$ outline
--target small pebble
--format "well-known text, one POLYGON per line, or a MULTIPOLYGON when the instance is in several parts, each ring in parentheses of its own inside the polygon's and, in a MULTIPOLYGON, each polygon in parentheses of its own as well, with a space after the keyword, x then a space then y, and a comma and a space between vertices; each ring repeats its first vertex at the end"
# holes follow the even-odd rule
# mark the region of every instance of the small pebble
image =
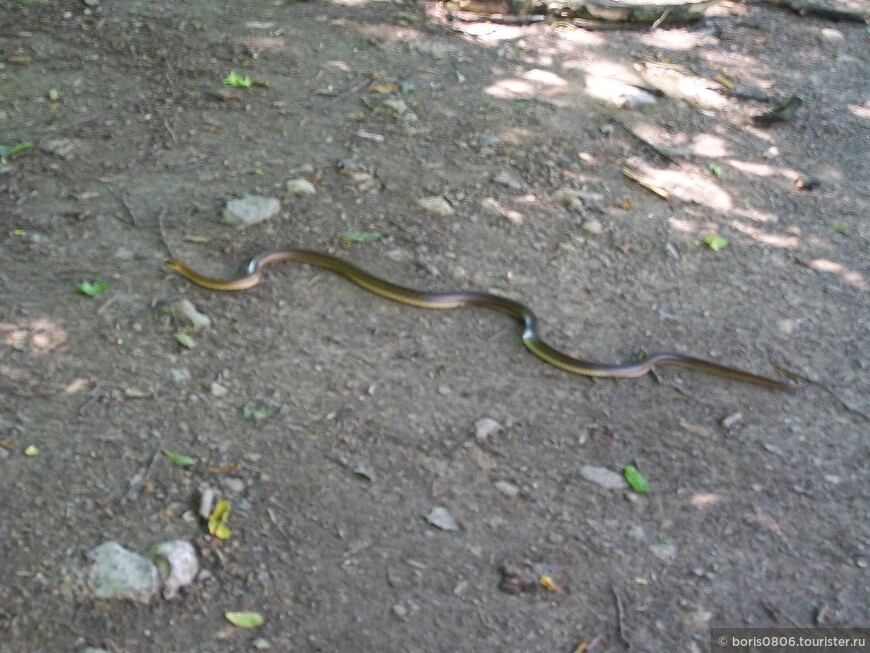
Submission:
POLYGON ((821 38, 825 41, 831 43, 841 43, 845 41, 845 36, 841 31, 831 28, 823 28, 820 33, 821 38))
POLYGON ((490 441, 495 436, 503 430, 503 426, 495 420, 487 417, 477 420, 474 426, 475 438, 478 444, 482 445, 490 441))
POLYGON ((229 200, 226 205, 223 212, 224 222, 231 225, 241 227, 251 226, 272 217, 279 212, 281 207, 280 202, 277 198, 251 195, 240 199, 229 200))
POLYGON ((316 188, 313 183, 305 179, 298 178, 296 179, 287 180, 286 187, 287 191, 293 195, 298 196, 308 196, 316 194, 316 188))
POLYGON ((178 319, 183 320, 191 325, 193 332, 196 332, 210 329, 211 325, 211 321, 209 317, 204 314, 199 312, 191 301, 187 299, 180 299, 172 304, 170 309, 173 315, 178 319))
POLYGON ((654 556, 663 561, 672 561, 677 556, 677 548, 675 544, 665 543, 651 545, 650 547, 649 547, 654 556))
POLYGON ((600 235, 603 231, 603 224, 599 221, 595 219, 589 219, 584 221, 581 228, 586 232, 592 235, 600 235))
POLYGON ((494 176, 493 181, 494 181, 512 190, 520 191, 523 187, 523 183, 510 175, 509 173, 503 171, 494 176))
POLYGON ((241 479, 231 477, 223 479, 222 484, 228 493, 237 495, 242 493, 245 489, 245 482, 241 479))
POLYGON ((724 429, 729 430, 733 428, 737 425, 742 422, 743 416, 741 412, 736 412, 723 418, 720 423, 724 429))
POLYGON ((437 215, 448 216, 453 214, 454 210, 450 204, 443 198, 439 196, 430 196, 432 197, 423 198, 417 201, 417 205, 425 210, 437 215))
POLYGON ((519 487, 509 482, 505 481, 497 481, 494 486, 503 494, 509 498, 515 498, 519 495, 520 491, 519 487))
POLYGON ((170 368, 168 371, 171 380, 177 383, 185 382, 190 380, 192 376, 190 372, 187 368, 170 368))
POLYGON ((426 521, 442 530, 449 531, 458 531, 459 528, 458 524, 452 515, 448 512, 446 508, 438 506, 433 508, 426 516, 426 521))
POLYGON ((787 335, 791 335, 793 333, 795 326, 795 320, 791 319, 778 320, 777 325, 781 332, 787 335))
POLYGON ((586 465, 580 468, 580 473, 583 478, 604 488, 609 489, 624 489, 628 487, 627 483, 622 474, 617 473, 605 468, 586 465))

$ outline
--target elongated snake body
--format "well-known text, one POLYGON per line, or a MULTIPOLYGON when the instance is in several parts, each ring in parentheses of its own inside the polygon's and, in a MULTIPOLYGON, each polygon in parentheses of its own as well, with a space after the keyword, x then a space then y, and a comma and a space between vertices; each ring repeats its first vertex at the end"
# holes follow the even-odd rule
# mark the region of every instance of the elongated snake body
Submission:
POLYGON ((532 310, 520 302, 491 293, 470 291, 425 292, 398 285, 375 276, 345 260, 327 253, 302 249, 281 249, 267 251, 255 257, 247 267, 245 275, 231 279, 217 279, 202 275, 180 261, 167 258, 166 265, 192 282, 204 288, 222 291, 246 290, 260 283, 265 268, 272 264, 283 262, 308 264, 335 272, 368 291, 396 302, 427 309, 452 309, 467 306, 484 307, 511 316, 522 325, 521 341, 535 355, 551 365, 567 372, 588 377, 637 378, 645 375, 659 365, 675 365, 698 370, 734 380, 778 390, 793 391, 800 389, 803 385, 762 376, 679 353, 665 352, 653 354, 638 362, 619 365, 604 364, 571 357, 555 349, 540 338, 537 331, 537 318, 532 310))

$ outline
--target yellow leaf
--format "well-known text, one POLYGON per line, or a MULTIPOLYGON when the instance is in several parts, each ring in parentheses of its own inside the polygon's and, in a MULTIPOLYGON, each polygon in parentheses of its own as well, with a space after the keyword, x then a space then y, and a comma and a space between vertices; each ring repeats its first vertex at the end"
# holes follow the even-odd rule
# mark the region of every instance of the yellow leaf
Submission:
POLYGON ((24 449, 24 454, 29 457, 33 457, 39 455, 40 451, 36 445, 30 445, 24 449))
POLYGON ((366 91, 369 93, 378 93, 385 94, 396 93, 400 90, 398 84, 394 82, 384 81, 379 81, 371 84, 366 91))
POLYGON ((264 620, 263 616, 259 613, 255 612, 235 612, 227 611, 225 614, 225 618, 234 625, 243 628, 253 628, 263 624, 264 620))
POLYGON ((230 503, 225 500, 220 500, 215 507, 208 519, 208 530, 211 535, 219 539, 224 540, 229 538, 231 533, 230 529, 225 525, 230 512, 230 503))
POLYGON ((538 583, 543 587, 550 592, 559 592, 559 587, 551 576, 547 575, 540 575, 538 583))

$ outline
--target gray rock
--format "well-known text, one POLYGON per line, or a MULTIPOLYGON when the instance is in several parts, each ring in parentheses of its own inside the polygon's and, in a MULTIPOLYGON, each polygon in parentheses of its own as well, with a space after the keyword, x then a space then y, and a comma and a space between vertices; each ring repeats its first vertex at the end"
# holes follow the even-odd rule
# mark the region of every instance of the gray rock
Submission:
POLYGON ((523 189, 524 185, 521 181, 515 178, 505 171, 502 171, 494 176, 493 181, 502 185, 512 190, 519 191, 523 189))
POLYGON ((449 531, 458 531, 459 527, 454 517, 443 507, 434 507, 426 516, 426 521, 442 530, 449 531))
POLYGON ((189 542, 182 540, 171 540, 156 545, 149 549, 148 554, 158 569, 159 576, 163 584, 163 597, 169 601, 177 596, 181 588, 191 584, 199 572, 199 564, 196 550, 189 542))
POLYGON ((487 417, 479 419, 475 422, 474 427, 475 437, 477 442, 482 445, 490 441, 503 430, 503 426, 498 422, 491 418, 487 417))
POLYGON ((128 599, 147 604, 158 591, 158 571, 149 559, 126 549, 117 542, 108 541, 99 545, 88 553, 88 557, 91 562, 91 567, 88 577, 88 584, 94 596, 103 599, 128 599))
POLYGON ((308 196, 316 194, 316 188, 312 182, 302 178, 297 178, 286 181, 286 187, 287 191, 292 194, 298 196, 308 196))
POLYGON ((279 200, 273 197, 256 196, 252 195, 240 199, 230 200, 223 211, 223 218, 226 223, 234 226, 245 227, 259 223, 277 214, 281 209, 279 200))
POLYGON ((609 489, 627 489, 627 483, 621 474, 612 471, 605 468, 586 465, 581 468, 580 473, 583 478, 604 488, 609 489))
POLYGON ((439 196, 431 196, 417 200, 417 205, 429 212, 442 216, 448 216, 454 213, 452 206, 443 198, 439 196))
POLYGON ((77 148, 77 144, 73 141, 68 139, 59 138, 57 139, 46 139, 40 142, 38 147, 41 151, 52 154, 62 158, 70 158, 77 148))

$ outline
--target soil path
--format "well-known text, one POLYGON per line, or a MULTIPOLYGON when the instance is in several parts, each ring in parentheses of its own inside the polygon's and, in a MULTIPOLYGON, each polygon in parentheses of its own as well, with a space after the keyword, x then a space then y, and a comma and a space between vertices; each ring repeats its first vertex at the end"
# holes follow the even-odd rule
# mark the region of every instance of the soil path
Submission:
POLYGON ((275 651, 575 651, 695 651, 708 650, 710 626, 852 626, 868 622, 868 507, 870 200, 870 37, 864 26, 829 23, 727 2, 697 26, 598 32, 556 23, 528 26, 448 22, 432 6, 380 3, 25 1, 0 6, 0 145, 37 144, 0 162, 0 651, 241 651, 269 643, 275 651), (484 289, 524 300, 539 313, 546 338, 566 351, 611 363, 644 351, 675 350, 774 375, 773 361, 817 382, 796 395, 769 391, 681 369, 633 381, 591 380, 559 372, 524 351, 511 320, 484 310, 427 312, 381 300, 328 273, 299 266, 272 269, 263 285, 241 294, 197 289, 161 264, 169 253, 212 275, 233 275, 255 252, 281 244, 332 251, 380 275, 414 287, 484 289), (85 551, 110 538, 138 551, 169 537, 195 541, 207 573, 176 600, 144 606, 91 600, 81 585, 85 551), (771 106, 716 92, 715 75, 780 102, 797 93, 804 104, 789 120, 763 130, 751 121, 771 106), (220 221, 226 201, 248 195, 276 196, 282 210, 264 223, 240 231, 220 221), (230 540, 213 541, 196 518, 197 494, 206 485, 233 504, 230 540), (620 473, 634 464, 652 484, 648 495, 603 487, 583 477, 593 467, 620 473), (186 347, 175 337, 189 325, 168 309, 185 297, 213 324, 186 347), (226 623, 227 610, 259 610, 267 621, 253 632, 226 623), (425 520, 435 506, 447 509, 459 530, 443 530, 425 520), (666 201, 622 174, 626 164, 671 196, 666 201), (108 288, 92 298, 74 292, 75 283, 101 280, 108 288), (163 449, 197 458, 190 470, 172 465, 163 449), (317 194, 294 195, 287 181, 310 180, 317 194), (477 438, 475 423, 494 419, 503 429, 477 438), (223 85, 231 71, 254 82, 250 89, 223 85), (532 576, 503 585, 505 564, 532 576), (622 127, 673 156, 668 163, 622 127), (794 187, 801 176, 821 182, 811 192, 794 187), (703 244, 714 234, 728 241, 718 252, 703 244), (668 94, 642 94, 657 78, 668 94), (442 199, 440 214, 418 202, 442 199))

